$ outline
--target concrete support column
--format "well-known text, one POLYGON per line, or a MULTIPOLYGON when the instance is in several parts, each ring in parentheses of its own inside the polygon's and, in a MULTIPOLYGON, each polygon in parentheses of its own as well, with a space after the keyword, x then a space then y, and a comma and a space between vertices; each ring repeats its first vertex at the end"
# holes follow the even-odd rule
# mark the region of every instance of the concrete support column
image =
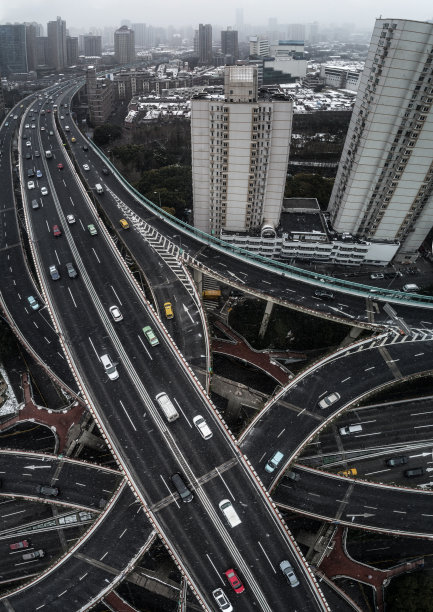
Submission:
POLYGON ((260 329, 259 332, 259 337, 261 340, 264 336, 266 332, 269 321, 274 305, 275 304, 271 301, 267 301, 267 302, 260 329))
POLYGON ((201 271, 194 268, 193 271, 193 277, 198 291, 201 297, 203 290, 203 274, 201 271))
POLYGON ((355 327, 351 327, 349 332, 345 338, 342 341, 339 346, 341 348, 350 344, 359 337, 363 330, 363 328, 357 327, 353 326, 355 327))

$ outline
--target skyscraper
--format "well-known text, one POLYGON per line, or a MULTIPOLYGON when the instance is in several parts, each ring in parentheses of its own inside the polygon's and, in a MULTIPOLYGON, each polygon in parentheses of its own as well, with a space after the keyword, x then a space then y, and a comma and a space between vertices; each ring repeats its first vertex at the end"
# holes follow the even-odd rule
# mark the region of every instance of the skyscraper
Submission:
POLYGON ((54 21, 48 22, 47 26, 48 48, 48 63, 56 70, 62 70, 67 64, 66 30, 66 22, 59 17, 54 21))
POLYGON ((73 66, 77 64, 79 55, 78 54, 78 37, 67 36, 66 39, 67 58, 66 65, 69 66, 73 66))
POLYGON ((209 24, 199 24, 198 37, 198 46, 199 64, 211 64, 213 56, 212 53, 212 26, 209 24))
POLYGON ((225 95, 219 99, 214 97, 193 99, 191 105, 192 160, 194 214, 194 225, 203 231, 217 235, 232 231, 243 232, 262 229, 266 226, 273 230, 279 223, 286 177, 292 122, 292 102, 287 99, 275 99, 269 94, 264 97, 258 96, 257 70, 256 66, 234 66, 225 68, 225 95))
POLYGON ((417 249, 433 225, 433 161, 432 152, 433 130, 433 23, 394 19, 378 19, 375 25, 351 120, 329 206, 333 226, 339 232, 347 232, 370 241, 397 241, 402 244, 395 258, 400 261, 411 261, 417 258, 417 249))
POLYGON ((114 34, 114 38, 115 58, 117 63, 122 64, 129 64, 135 62, 135 38, 134 31, 129 28, 125 25, 116 30, 114 34))
POLYGON ((223 55, 230 58, 230 63, 236 62, 239 58, 238 36, 238 32, 228 27, 226 31, 221 31, 221 51, 223 55))
POLYGON ((86 57, 92 57, 101 56, 102 52, 102 37, 90 34, 83 36, 83 52, 86 57))
POLYGON ((28 70, 26 42, 26 26, 23 24, 9 24, 5 25, 0 25, 0 74, 7 75, 11 73, 26 73, 28 70))

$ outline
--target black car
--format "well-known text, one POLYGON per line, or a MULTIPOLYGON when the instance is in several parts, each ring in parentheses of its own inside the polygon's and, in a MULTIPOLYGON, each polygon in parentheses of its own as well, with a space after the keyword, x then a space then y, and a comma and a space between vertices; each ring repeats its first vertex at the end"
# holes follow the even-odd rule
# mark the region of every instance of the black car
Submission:
POLYGON ((30 153, 26 153, 25 158, 27 159, 31 159, 31 155, 30 153))
POLYGON ((87 145, 83 145, 82 149, 85 151, 88 151, 88 146, 87 145))
POLYGON ((406 464, 408 461, 408 457, 406 456, 396 456, 398 457, 393 457, 386 460, 385 462, 388 467, 394 467, 406 464))
POLYGON ((105 167, 102 168, 102 173, 105 175, 109 175, 110 173, 109 169, 105 167))
POLYGON ((330 300, 334 299, 334 295, 330 290, 324 289, 317 289, 313 292, 315 296, 321 298, 321 299, 330 300))

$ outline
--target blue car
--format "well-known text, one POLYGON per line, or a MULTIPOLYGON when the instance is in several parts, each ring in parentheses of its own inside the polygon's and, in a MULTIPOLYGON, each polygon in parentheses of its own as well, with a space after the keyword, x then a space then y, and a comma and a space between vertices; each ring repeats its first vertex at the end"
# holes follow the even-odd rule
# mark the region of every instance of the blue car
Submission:
POLYGON ((41 307, 40 306, 36 299, 32 296, 28 296, 28 298, 27 299, 31 308, 36 311, 37 310, 41 307))

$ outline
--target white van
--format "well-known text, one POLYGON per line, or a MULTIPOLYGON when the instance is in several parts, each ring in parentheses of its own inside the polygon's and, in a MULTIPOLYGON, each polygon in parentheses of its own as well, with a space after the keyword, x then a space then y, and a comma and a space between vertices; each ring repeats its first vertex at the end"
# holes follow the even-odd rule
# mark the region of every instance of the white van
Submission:
POLYGON ((225 499, 219 502, 219 507, 221 511, 224 515, 227 521, 232 528, 242 523, 230 500, 225 499))
POLYGON ((103 364, 105 371, 107 374, 110 380, 115 380, 119 378, 119 374, 115 366, 112 362, 110 356, 107 354, 105 354, 100 356, 101 363, 103 364))
POLYGON ((168 421, 171 422, 175 420, 179 417, 179 414, 168 396, 165 392, 160 392, 155 398, 163 412, 168 421))
POLYGON ((95 189, 98 194, 102 194, 104 191, 102 185, 98 183, 98 184, 95 185, 95 189))
POLYGON ((340 435, 348 435, 354 433, 361 432, 362 430, 362 425, 358 424, 354 424, 356 425, 351 425, 340 428, 339 431, 340 435))
POLYGON ((411 283, 409 284, 405 284, 403 287, 403 291, 406 292, 410 292, 414 293, 418 291, 419 291, 419 287, 415 284, 411 283))

